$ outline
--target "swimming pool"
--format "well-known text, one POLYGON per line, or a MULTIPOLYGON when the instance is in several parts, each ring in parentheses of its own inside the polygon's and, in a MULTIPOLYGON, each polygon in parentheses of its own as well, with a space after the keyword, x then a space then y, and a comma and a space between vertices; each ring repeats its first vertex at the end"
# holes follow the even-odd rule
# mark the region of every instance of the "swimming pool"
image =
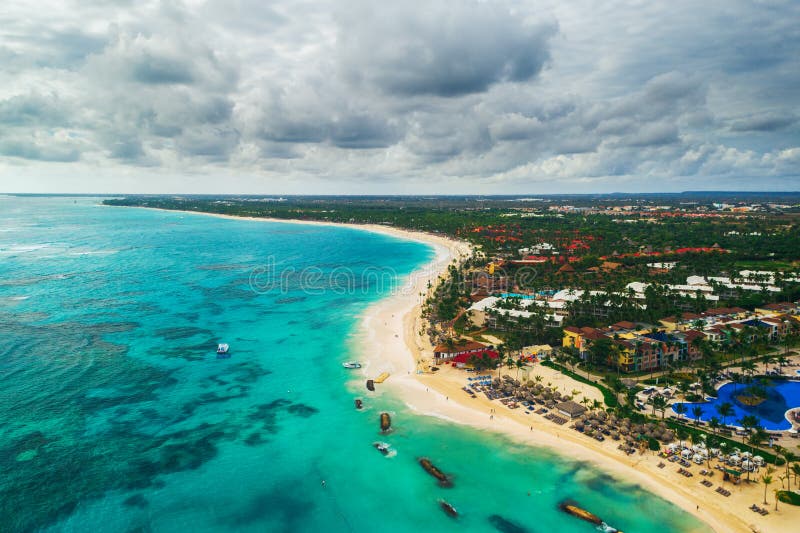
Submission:
MULTIPOLYGON (((726 424, 739 425, 738 420, 747 415, 753 415, 760 419, 762 426, 768 430, 778 431, 791 429, 791 424, 785 417, 786 410, 796 407, 800 407, 800 381, 774 381, 770 380, 767 389, 767 400, 756 406, 747 406, 738 401, 736 397, 747 385, 730 383, 721 387, 718 391, 718 398, 708 402, 696 403, 682 403, 687 409, 685 416, 690 419, 694 419, 692 408, 699 405, 703 411, 700 419, 707 422, 713 417, 722 418, 715 407, 728 401, 733 407, 734 415, 725 418, 726 424)), ((673 412, 678 404, 678 403, 672 405, 673 412)))

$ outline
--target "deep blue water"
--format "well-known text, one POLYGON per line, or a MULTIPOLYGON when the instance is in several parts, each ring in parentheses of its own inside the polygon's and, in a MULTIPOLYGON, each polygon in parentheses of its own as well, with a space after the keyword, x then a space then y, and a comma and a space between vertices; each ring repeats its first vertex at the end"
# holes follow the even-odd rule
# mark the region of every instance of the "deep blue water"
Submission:
POLYGON ((590 532, 593 527, 556 511, 557 502, 570 496, 626 532, 708 531, 692 517, 634 486, 612 480, 591 467, 496 437, 411 414, 391 397, 351 389, 341 362, 353 358, 351 338, 360 313, 371 303, 390 292, 383 276, 360 276, 365 272, 389 272, 398 280, 433 256, 429 247, 352 229, 228 220, 198 215, 99 206, 94 199, 0 197, 0 498, 0 532, 169 531, 217 532, 310 531, 496 531, 487 518, 498 513, 529 531, 590 532), (455 488, 443 490, 415 462, 423 454, 455 478, 455 488), (392 411, 396 431, 386 438, 378 434, 379 411, 392 411), (456 522, 440 511, 436 500, 445 497, 463 513, 456 522), (381 438, 398 450, 397 456, 386 460, 370 445, 381 438), (213 350, 220 341, 231 343, 231 359, 217 359, 213 350), (365 412, 353 410, 354 395, 365 398, 365 412))
MULTIPOLYGON (((765 401, 756 406, 749 406, 742 403, 736 398, 748 385, 730 383, 723 385, 718 391, 718 397, 709 402, 693 403, 683 403, 687 408, 687 416, 694 418, 692 408, 699 405, 703 411, 700 419, 706 421, 714 417, 722 420, 717 410, 717 406, 727 402, 732 403, 734 414, 724 421, 729 424, 739 425, 737 421, 748 415, 753 415, 757 417, 765 429, 779 431, 791 429, 791 424, 784 415, 789 408, 800 407, 800 381, 768 380, 767 397, 765 401)), ((677 403, 672 406, 674 412, 677 403)))

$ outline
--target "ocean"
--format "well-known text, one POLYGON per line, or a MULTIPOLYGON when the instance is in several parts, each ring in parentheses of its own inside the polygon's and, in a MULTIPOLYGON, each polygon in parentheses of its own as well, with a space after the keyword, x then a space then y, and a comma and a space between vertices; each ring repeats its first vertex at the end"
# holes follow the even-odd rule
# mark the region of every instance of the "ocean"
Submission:
POLYGON ((556 504, 569 497, 626 533, 708 531, 697 519, 636 486, 614 480, 594 468, 541 449, 520 446, 501 437, 414 414, 385 392, 368 393, 352 384, 353 373, 340 364, 354 358, 352 342, 361 313, 434 255, 429 246, 350 228, 223 219, 196 214, 101 206, 98 198, 0 197, 0 532, 139 532, 470 531, 589 532, 595 527, 559 512, 556 504), (416 463, 424 455, 453 478, 453 488, 443 488, 416 463), (379 433, 379 412, 390 411, 395 431, 385 437, 379 433), (438 506, 443 498, 460 510, 458 519, 449 518, 438 506), (372 445, 387 440, 398 453, 385 458, 372 445), (217 359, 216 346, 222 342, 230 344, 230 359, 217 359), (365 410, 354 410, 354 397, 364 398, 365 410))

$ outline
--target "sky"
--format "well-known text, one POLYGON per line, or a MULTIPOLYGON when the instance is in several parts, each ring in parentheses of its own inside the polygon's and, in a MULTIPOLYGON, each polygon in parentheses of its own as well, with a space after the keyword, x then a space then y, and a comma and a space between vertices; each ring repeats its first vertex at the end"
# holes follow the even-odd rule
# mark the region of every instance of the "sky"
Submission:
POLYGON ((800 190, 800 3, 796 0, 715 1, 592 0, 404 1, 211 0, 201 1, 4 0, 0 9, 0 192, 335 194, 495 194, 683 191, 687 190, 800 190))

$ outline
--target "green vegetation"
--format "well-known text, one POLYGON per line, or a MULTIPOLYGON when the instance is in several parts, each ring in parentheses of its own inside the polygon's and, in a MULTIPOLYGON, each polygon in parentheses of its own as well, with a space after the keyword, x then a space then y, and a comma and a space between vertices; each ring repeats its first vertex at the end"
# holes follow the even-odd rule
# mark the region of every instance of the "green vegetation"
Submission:
POLYGON ((800 506, 800 493, 794 492, 793 491, 779 490, 777 493, 777 497, 779 501, 796 506, 800 506))
POLYGON ((619 404, 615 393, 601 384, 597 383, 575 373, 558 364, 551 361, 544 361, 540 364, 555 369, 564 374, 580 382, 596 387, 602 393, 606 407, 617 407, 619 404))

